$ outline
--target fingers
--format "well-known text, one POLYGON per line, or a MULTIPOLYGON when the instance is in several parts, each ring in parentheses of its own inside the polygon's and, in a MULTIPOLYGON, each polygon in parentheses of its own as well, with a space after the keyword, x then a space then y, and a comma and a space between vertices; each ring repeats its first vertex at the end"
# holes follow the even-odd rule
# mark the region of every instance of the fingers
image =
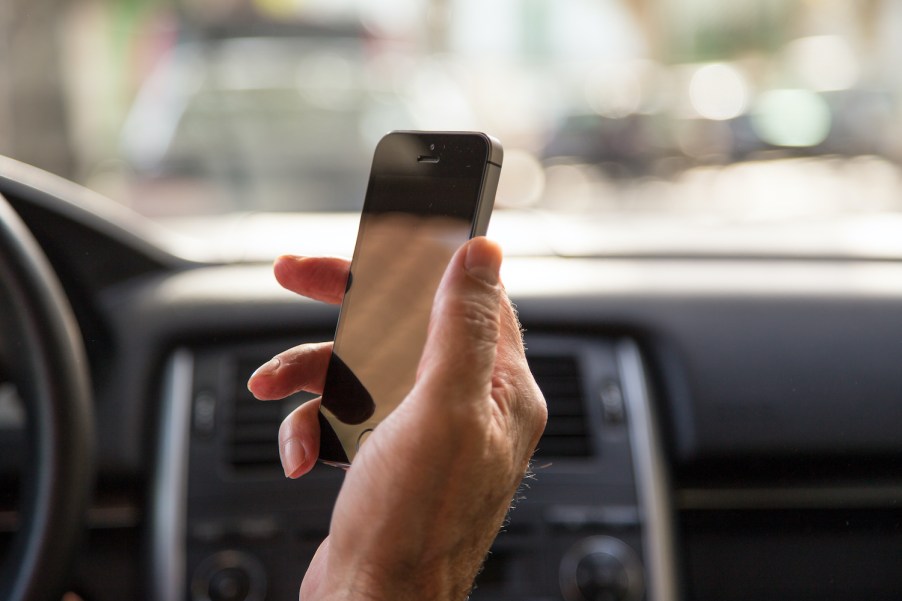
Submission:
POLYGON ((273 269, 276 279, 283 287, 300 295, 316 300, 334 304, 340 304, 345 293, 350 266, 346 259, 323 257, 301 257, 285 255, 276 259, 273 269))
MULTIPOLYGON (((259 400, 282 399, 301 390, 321 395, 332 347, 330 342, 301 345, 280 353, 256 370, 248 382, 248 389, 259 400)), ((350 262, 339 258, 299 257, 286 255, 278 258, 273 266, 276 278, 284 288, 312 299, 340 305, 346 289, 350 262)), ((320 433, 318 417, 320 398, 300 406, 282 421, 279 432, 279 447, 281 460, 286 477, 296 478, 310 471, 315 464, 318 456, 320 433)))
MULTIPOLYGON (((317 345, 302 345, 281 353, 259 368, 250 379, 247 386, 258 399, 279 399, 302 390, 319 394, 322 390, 322 382, 331 349, 331 342, 317 345)), ((282 286, 289 290, 312 299, 339 305, 345 293, 349 271, 349 262, 339 258, 317 257, 301 257, 285 255, 275 260, 274 269, 276 278, 282 286)))
MULTIPOLYGON (((281 399, 301 390, 321 395, 333 343, 315 343, 298 346, 279 354, 256 370, 248 381, 248 388, 259 400, 270 400, 281 399)), ((297 478, 309 472, 315 464, 318 457, 320 436, 320 430, 318 418, 320 399, 315 399, 300 406, 284 419, 279 429, 279 447, 280 457, 286 477, 297 478)))
POLYGON ((300 345, 279 354, 256 370, 248 382, 248 389, 259 400, 274 400, 281 399, 300 391, 305 391, 321 395, 332 347, 331 342, 300 345))
MULTIPOLYGON (((488 398, 500 332, 500 305, 502 292, 499 281, 499 271, 502 258, 500 247, 484 238, 475 238, 462 247, 454 256, 439 287, 430 324, 430 330, 420 366, 423 385, 447 394, 450 390, 463 401, 488 398)), ((439 399, 443 395, 428 395, 439 399)))
POLYGON ((315 464, 318 457, 320 438, 320 430, 318 418, 320 399, 315 399, 300 406, 284 419, 279 430, 279 448, 281 461, 285 475, 290 478, 297 478, 309 472, 315 464))

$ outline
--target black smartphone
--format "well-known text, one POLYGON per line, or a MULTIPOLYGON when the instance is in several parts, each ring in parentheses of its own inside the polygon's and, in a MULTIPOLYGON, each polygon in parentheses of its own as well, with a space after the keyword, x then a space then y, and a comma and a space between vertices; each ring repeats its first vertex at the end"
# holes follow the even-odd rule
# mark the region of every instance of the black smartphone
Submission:
POLYGON ((331 465, 348 467, 365 439, 411 390, 424 345, 433 299, 442 276, 454 252, 471 237, 486 234, 502 163, 503 149, 497 140, 478 132, 422 132, 400 131, 387 134, 378 144, 375 151, 344 300, 341 307, 331 359, 327 370, 320 413, 321 439, 319 460, 331 465))

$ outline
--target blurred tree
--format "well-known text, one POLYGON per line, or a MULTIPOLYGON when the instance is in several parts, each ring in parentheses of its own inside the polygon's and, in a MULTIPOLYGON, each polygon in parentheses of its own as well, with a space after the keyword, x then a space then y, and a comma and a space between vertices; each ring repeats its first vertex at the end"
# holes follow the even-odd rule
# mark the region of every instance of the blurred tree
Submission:
POLYGON ((65 3, 54 0, 7 0, 0 3, 0 152, 66 177, 73 176, 74 161, 65 111, 59 57, 59 16, 64 13, 65 3))
POLYGON ((716 61, 730 59, 751 52, 773 53, 793 37, 799 13, 806 4, 801 0, 733 0, 729 2, 718 0, 630 0, 635 12, 646 22, 646 30, 661 54, 657 57, 667 63, 716 61))
POLYGON ((660 2, 653 0, 625 0, 625 4, 632 15, 638 27, 649 53, 649 57, 656 60, 665 60, 662 48, 664 36, 662 32, 660 13, 660 2))
POLYGON ((424 46, 429 51, 435 53, 447 52, 448 48, 449 26, 451 6, 449 0, 429 0, 427 15, 428 19, 425 34, 425 42, 424 46))

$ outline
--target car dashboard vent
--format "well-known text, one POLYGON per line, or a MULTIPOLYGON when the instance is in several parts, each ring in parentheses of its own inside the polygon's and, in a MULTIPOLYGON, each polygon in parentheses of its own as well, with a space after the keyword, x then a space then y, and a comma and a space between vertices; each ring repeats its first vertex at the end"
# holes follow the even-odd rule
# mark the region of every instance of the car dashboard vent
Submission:
POLYGON ((228 461, 232 467, 238 470, 274 469, 279 467, 278 431, 281 420, 281 411, 278 403, 249 402, 242 398, 235 405, 232 426, 228 439, 228 461))
POLYGON ((278 401, 260 401, 254 398, 246 388, 247 378, 261 362, 254 361, 238 361, 232 408, 232 415, 226 435, 226 462, 238 472, 281 471, 278 444, 278 433, 281 422, 292 410, 314 396, 306 393, 299 393, 278 401))
POLYGON ((545 397, 548 408, 548 419, 545 431, 537 447, 536 457, 545 459, 558 458, 580 458, 592 456, 592 449, 583 383, 579 362, 575 356, 562 354, 554 355, 538 355, 528 356, 530 367, 537 382, 545 397))
MULTIPOLYGON (((571 355, 540 355, 528 357, 531 370, 548 404, 548 422, 535 456, 543 459, 588 457, 593 454, 580 368, 576 357, 571 355)), ((226 435, 226 462, 238 472, 278 471, 280 467, 278 444, 278 432, 281 421, 295 408, 314 396, 304 393, 299 393, 281 401, 257 401, 246 389, 246 378, 259 363, 255 361, 241 361, 238 366, 231 420, 226 435)))

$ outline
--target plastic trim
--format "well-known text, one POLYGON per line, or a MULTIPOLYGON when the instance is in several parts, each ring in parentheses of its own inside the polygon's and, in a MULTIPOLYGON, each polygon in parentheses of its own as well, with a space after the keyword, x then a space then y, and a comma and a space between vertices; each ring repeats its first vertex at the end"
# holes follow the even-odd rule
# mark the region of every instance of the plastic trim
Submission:
POLYGON ((655 412, 651 402, 639 348, 633 340, 622 340, 617 345, 617 357, 622 379, 621 383, 626 403, 628 424, 642 530, 643 555, 647 576, 647 601, 677 601, 678 582, 674 558, 675 549, 673 535, 673 509, 655 412))
POLYGON ((171 356, 166 369, 160 430, 158 469, 153 485, 152 514, 152 568, 151 581, 153 601, 177 601, 184 598, 186 589, 185 559, 187 483, 191 394, 194 362, 192 353, 185 349, 179 349, 171 356))

